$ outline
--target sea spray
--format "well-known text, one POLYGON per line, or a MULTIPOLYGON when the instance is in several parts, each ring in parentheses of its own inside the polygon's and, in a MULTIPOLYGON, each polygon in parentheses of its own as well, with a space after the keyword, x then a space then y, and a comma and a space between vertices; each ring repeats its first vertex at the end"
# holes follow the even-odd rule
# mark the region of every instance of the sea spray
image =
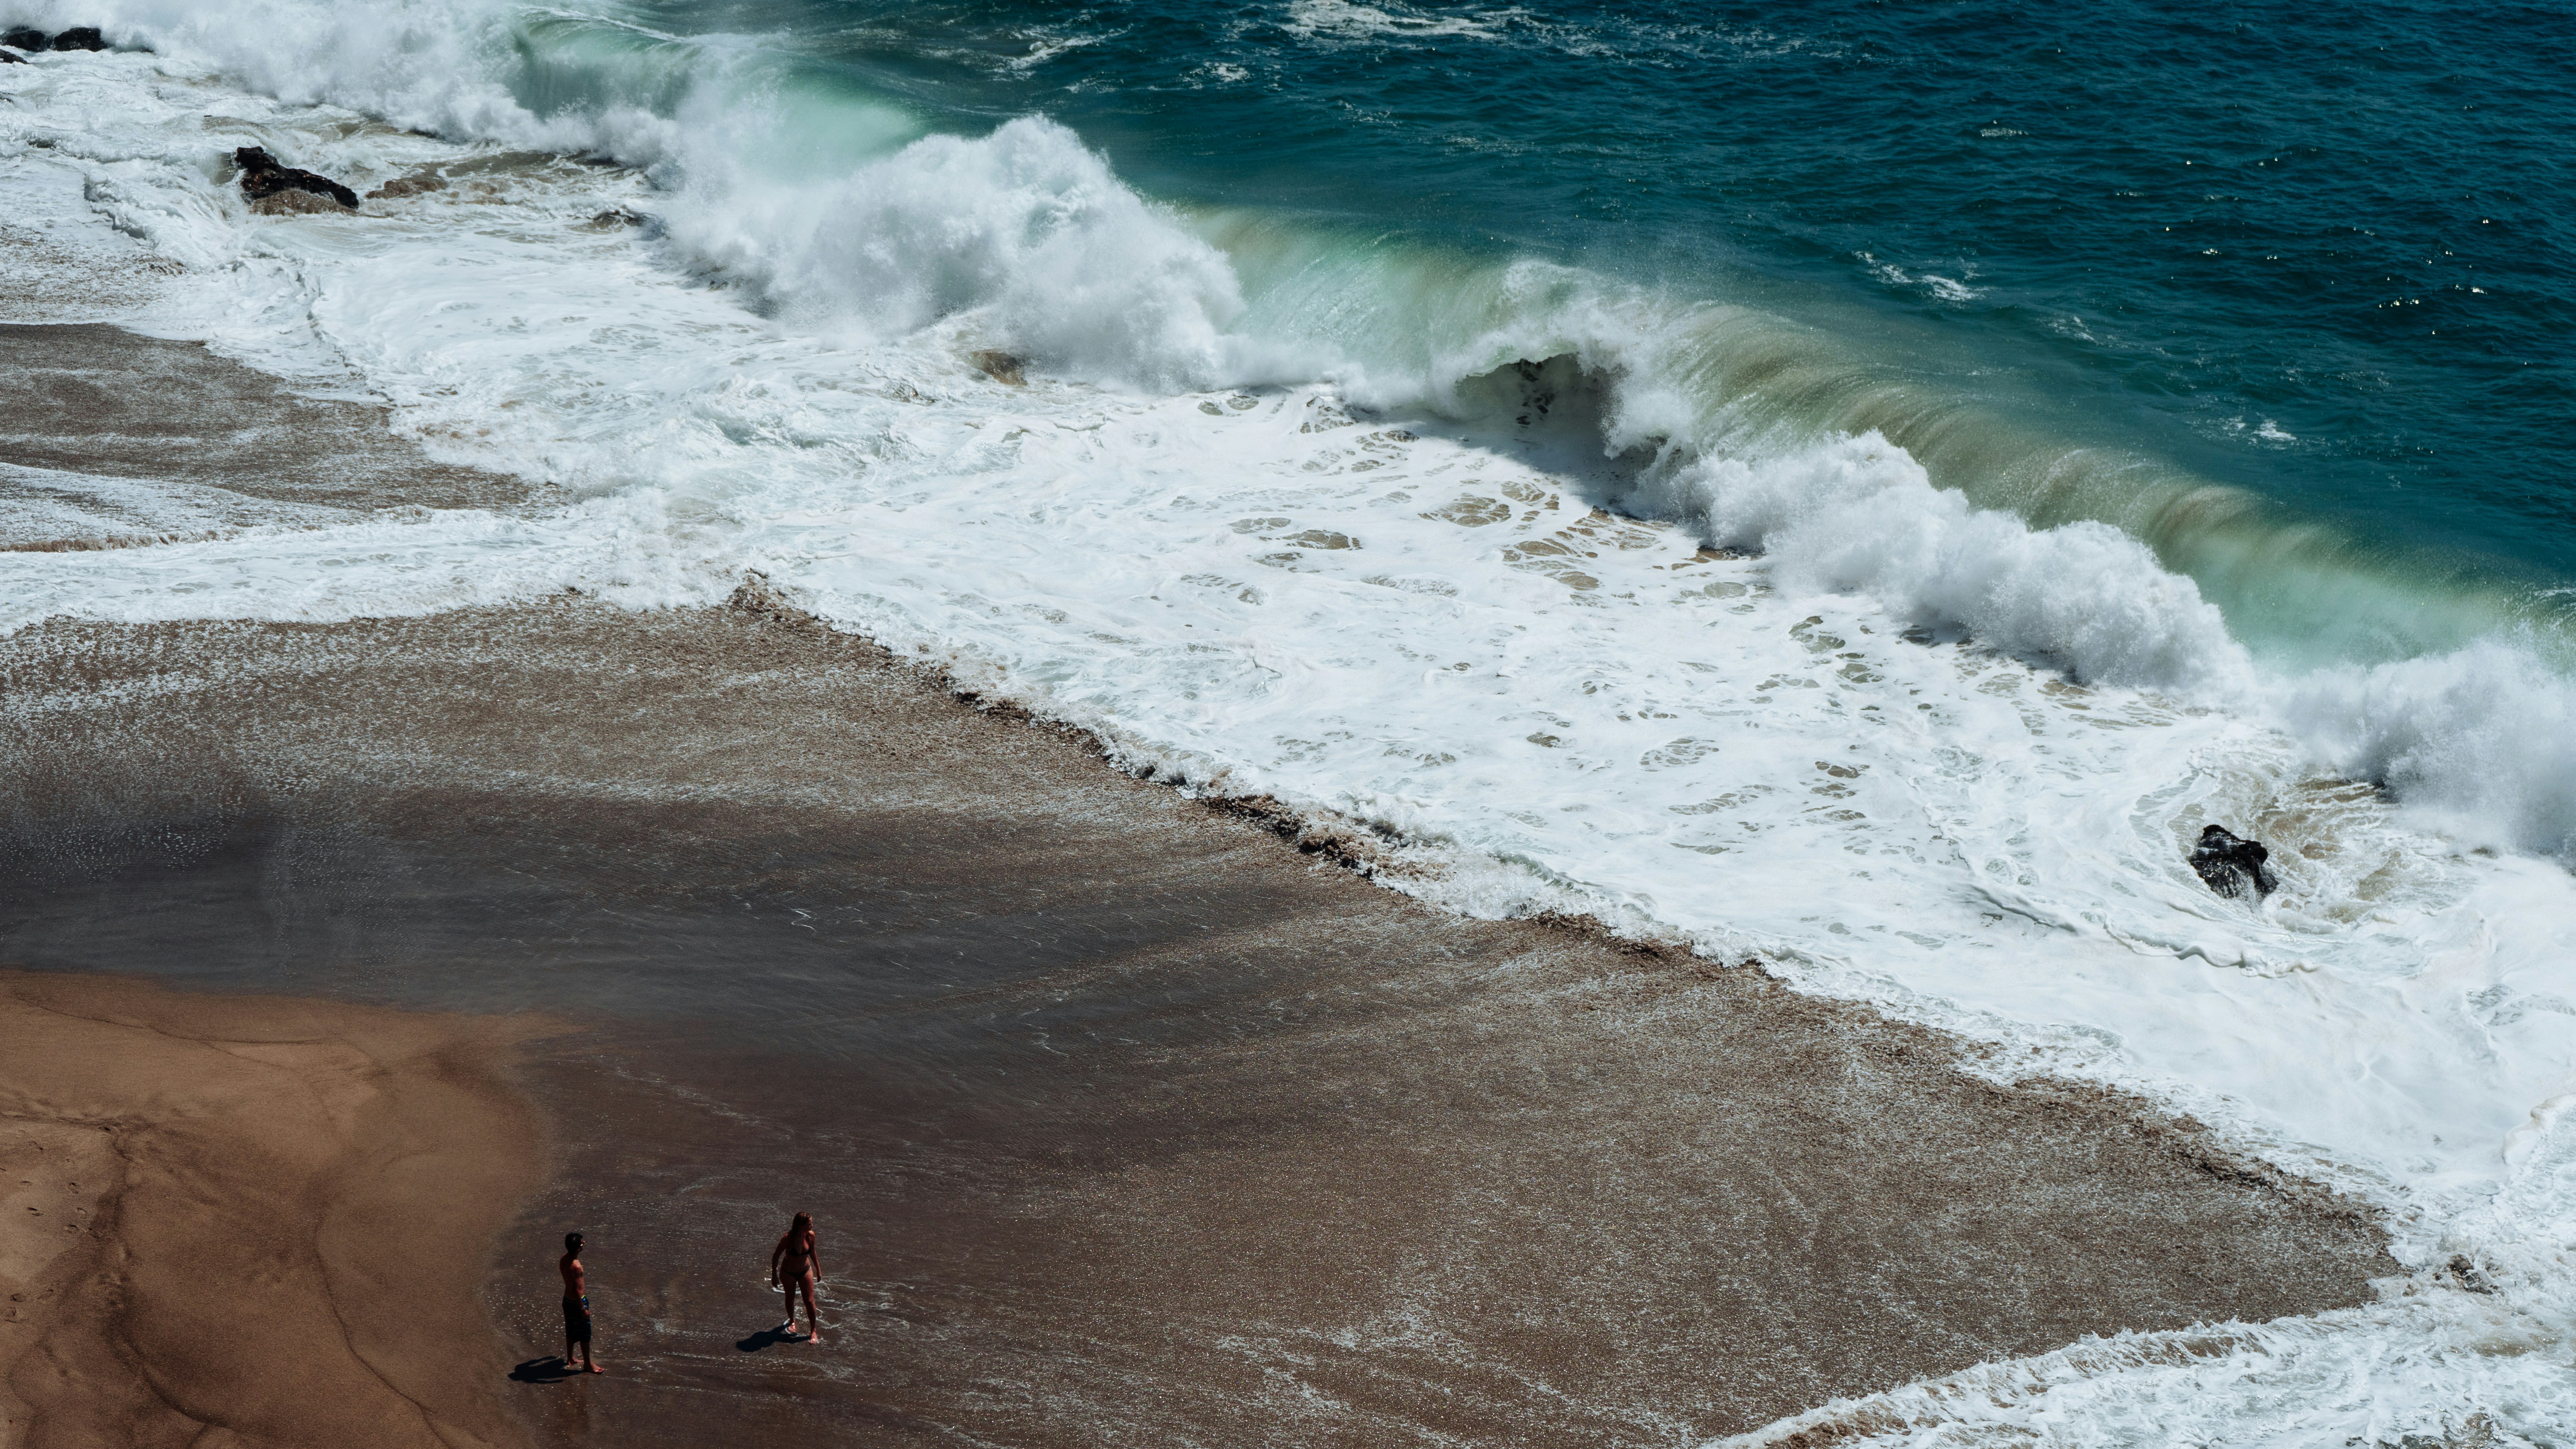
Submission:
POLYGON ((670 211, 670 236, 692 255, 751 282, 788 324, 884 339, 952 323, 977 341, 1018 354, 1050 372, 1159 389, 1181 389, 1239 380, 1227 327, 1243 308, 1233 271, 1221 255, 1117 181, 1103 161, 1060 125, 1024 117, 976 139, 934 135, 831 181, 785 179, 750 185, 698 181, 670 211))
POLYGON ((2504 637, 2482 640, 2453 653, 2372 666, 2333 668, 2271 689, 2274 710, 2330 768, 2382 784, 2433 827, 2473 845, 2539 852, 2576 868, 2576 685, 2552 669, 2544 653, 2527 642, 2504 637))
POLYGON ((1642 507, 1689 522, 1714 544, 1766 554, 1775 578, 1790 587, 1868 595, 1899 621, 1965 630, 1991 647, 2053 662, 2080 679, 2160 691, 2221 705, 2242 694, 2250 666, 2216 610, 2189 580, 2163 570, 2144 546, 2106 525, 2086 521, 2038 530, 2007 514, 1973 508, 1959 493, 1935 489, 1918 464, 1878 436, 1866 435, 1825 444, 1782 459, 1703 458, 1657 473, 1631 495, 1642 507))

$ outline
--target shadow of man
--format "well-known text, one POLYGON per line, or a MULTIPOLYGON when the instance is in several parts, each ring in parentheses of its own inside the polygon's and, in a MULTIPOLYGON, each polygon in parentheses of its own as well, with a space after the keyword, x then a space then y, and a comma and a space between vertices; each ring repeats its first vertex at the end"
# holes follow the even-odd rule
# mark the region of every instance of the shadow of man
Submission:
POLYGON ((537 1384, 555 1384, 573 1376, 578 1371, 561 1356, 551 1355, 521 1362, 513 1368, 508 1377, 515 1382, 537 1384))

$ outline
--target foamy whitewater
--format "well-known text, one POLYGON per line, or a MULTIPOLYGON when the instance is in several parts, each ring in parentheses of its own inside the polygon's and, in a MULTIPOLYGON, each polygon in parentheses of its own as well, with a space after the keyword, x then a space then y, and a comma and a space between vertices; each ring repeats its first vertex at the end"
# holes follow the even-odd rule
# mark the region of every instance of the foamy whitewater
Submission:
MULTIPOLYGON (((1265 793, 1383 836, 1388 883, 1473 915, 1580 909, 1988 1043, 1979 1071, 2086 1076, 2143 1091, 2279 1164, 2380 1205, 2406 1268, 2370 1306, 2304 1319, 2097 1340, 1804 1415, 1739 1442, 1831 1425, 1865 1444, 2393 1444, 2407 1434, 2506 1444, 2576 1444, 2576 698, 2552 624, 2493 590, 2441 602, 2429 646, 2318 657, 2258 640, 2171 559, 2134 498, 2227 498, 2188 477, 2114 497, 1995 424, 1988 481, 1960 484, 1880 388, 1844 383, 1857 343, 1760 302, 1528 256, 1340 246, 1322 223, 1147 199, 1065 125, 1035 115, 943 132, 893 100, 816 111, 753 36, 677 39, 636 21, 433 2, 375 9, 69 1, 0 14, 50 27, 94 22, 137 50, 0 67, 0 195, 41 263, 27 320, 102 320, 215 349, 310 388, 378 396, 436 457, 556 483, 570 503, 527 513, 247 514, 195 494, 12 466, 0 480, 0 531, 14 537, 168 534, 176 543, 0 556, 0 630, 58 617, 346 619, 587 592, 633 607, 719 602, 754 574, 821 616, 1112 741, 1123 763, 1215 793, 1265 793), (434 170, 448 186, 337 218, 252 216, 224 160, 246 144, 365 189, 434 170), (2284 888, 2259 906, 2215 897, 2184 860, 2212 820, 2268 842, 2284 888), (543 114, 495 77, 526 35, 590 65, 543 114), (1027 358, 1027 385, 1006 386, 968 359, 985 348, 1027 358)), ((1278 23, 1318 45, 1390 33, 1472 44, 1487 21, 1298 0, 1278 23)), ((2401 609, 2385 578, 2283 545, 2303 606, 2357 620, 2401 609)))

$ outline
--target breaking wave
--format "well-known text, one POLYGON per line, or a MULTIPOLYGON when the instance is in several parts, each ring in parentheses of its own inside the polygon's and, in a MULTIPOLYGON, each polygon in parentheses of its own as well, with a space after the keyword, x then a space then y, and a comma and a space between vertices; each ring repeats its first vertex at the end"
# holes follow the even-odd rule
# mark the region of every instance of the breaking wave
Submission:
MULTIPOLYGON (((1329 377, 1360 405, 1475 411, 1479 381, 1514 363, 1572 372, 1590 392, 1603 502, 1687 524, 1714 546, 1764 553, 1785 581, 1868 596, 1911 624, 1958 631, 2094 680, 2259 714, 2295 733, 2327 768, 2377 783, 2466 839, 2569 858, 2576 849, 2576 700, 2555 621, 2505 591, 2438 597, 2364 567, 2314 523, 2268 529, 2244 496, 2097 448, 2050 441, 1875 370, 1832 339, 1776 316, 1540 262, 1485 259, 1243 216, 1187 215, 1143 198, 1067 128, 1034 116, 976 137, 936 134, 894 100, 817 84, 786 45, 723 36, 680 38, 630 23, 465 0, 364 9, 257 0, 218 9, 168 0, 16 7, 12 18, 47 24, 102 20, 111 38, 214 64, 286 99, 333 102, 407 126, 518 146, 601 155, 652 174, 665 238, 691 266, 754 292, 764 309, 795 326, 880 341, 928 332, 1013 353, 1056 375, 1151 391, 1329 377), (2370 642, 2338 659, 2313 656, 2358 618, 2370 642), (2250 584, 2230 560, 2266 559, 2267 576, 2250 584)), ((1304 8, 1300 17, 1342 26, 1366 7, 1304 8)))

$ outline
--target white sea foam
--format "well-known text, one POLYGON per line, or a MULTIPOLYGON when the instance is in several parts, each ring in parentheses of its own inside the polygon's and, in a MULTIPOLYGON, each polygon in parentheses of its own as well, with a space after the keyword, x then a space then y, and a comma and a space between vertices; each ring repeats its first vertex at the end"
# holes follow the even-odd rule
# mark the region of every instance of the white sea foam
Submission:
POLYGON ((1872 436, 1780 441, 1694 402, 1689 352, 1767 326, 1532 264, 1418 281, 1327 258, 1242 299, 1235 266, 1048 124, 914 143, 889 130, 801 192, 753 162, 719 186, 690 147, 769 133, 758 118, 644 155, 656 178, 507 154, 574 118, 513 112, 474 67, 488 11, 399 13, 460 71, 408 91, 387 47, 309 62, 364 78, 277 88, 450 117, 446 142, 217 85, 210 13, 129 8, 173 56, 54 57, 0 70, 7 187, 68 237, 115 228, 188 272, 129 316, 295 377, 359 375, 440 455, 550 478, 583 500, 557 513, 231 520, 222 537, 89 553, 0 555, 9 629, 43 617, 351 617, 588 589, 638 604, 715 600, 754 568, 825 614, 1102 733, 1130 761, 1380 824, 1445 871, 1408 887, 1477 913, 1569 905, 1768 957, 1807 986, 1876 1001, 1990 1043, 1998 1077, 2046 1067, 2122 1080, 2386 1205, 2416 1292, 2351 1313, 2213 1336, 2223 1351, 2177 1363, 2165 1335, 1980 1370, 1983 1397, 1928 1385, 1880 1403, 1883 1442, 1966 1442, 1988 1429, 2127 1443, 2176 1422, 2202 1442, 2321 1443, 2428 1430, 2476 1411, 2530 1439, 2569 1424, 2568 1242, 2576 1235, 2576 892, 2561 865, 2463 845, 2563 851, 2575 822, 2565 685, 2533 646, 2499 638, 2444 657, 2282 678, 2257 666, 2196 588, 2103 524, 2037 530, 1936 487, 1912 458, 1872 436), (254 218, 215 162, 252 141, 361 185, 444 167, 451 187, 348 218, 254 218), (2285 888, 2258 906, 2213 897, 2182 864, 2186 842, 2212 819, 2272 841, 2285 888), (1007 388, 961 360, 978 346, 1021 348, 1055 365, 1007 388), (615 206, 661 216, 662 233, 591 223, 615 206), (1295 386, 1250 385, 1302 355, 1327 359, 1295 386), (2491 1296, 2440 1276, 2452 1254, 2472 1259, 2491 1296), (2386 779, 2403 808, 2340 777, 2386 779))
POLYGON ((1426 12, 1406 5, 1373 6, 1349 0, 1291 0, 1281 27, 1294 34, 1308 37, 1323 36, 1349 40, 1380 38, 1492 38, 1525 13, 1515 9, 1453 13, 1426 12))
POLYGON ((753 281, 794 322, 887 340, 949 322, 1061 374, 1177 389, 1232 380, 1239 345, 1225 330, 1243 306, 1233 271, 1221 255, 1118 182, 1101 160, 1061 125, 1026 117, 977 139, 932 135, 836 180, 783 180, 753 192, 731 185, 672 209, 671 236, 690 251, 753 281))
POLYGON ((2328 669, 2276 690, 2277 712, 2326 761, 2353 777, 2383 781, 2429 825, 2471 844, 2548 852, 2576 866, 2576 689, 2544 664, 2537 650, 2490 638, 2450 654, 2359 668, 2328 669))
POLYGON ((806 326, 883 340, 946 321, 1067 376, 1162 388, 1230 382, 1279 365, 1226 330, 1243 305, 1224 257, 1123 184, 1067 129, 1036 117, 1014 121, 981 138, 927 135, 895 106, 859 100, 800 101, 755 51, 637 34, 657 43, 628 48, 591 37, 555 37, 567 61, 598 71, 609 91, 590 104, 536 110, 513 93, 524 8, 478 0, 374 10, 269 2, 217 8, 155 0, 119 0, 105 7, 111 36, 218 69, 289 101, 328 102, 415 128, 546 151, 600 154, 650 171, 670 186, 653 204, 667 235, 700 266, 760 289, 770 309, 806 326))
POLYGON ((173 58, 216 65, 257 92, 292 102, 334 102, 406 126, 497 137, 521 144, 580 149, 594 143, 584 117, 551 126, 513 98, 501 78, 516 6, 465 0, 444 3, 349 7, 266 0, 211 6, 180 0, 45 0, 6 6, 7 22, 52 30, 76 24, 98 25, 115 44, 146 44, 173 58))
MULTIPOLYGON (((1953 303, 1971 301, 1983 295, 1982 291, 1956 279, 1930 272, 1910 273, 1895 265, 1878 261, 1865 251, 1858 258, 1866 264, 1871 275, 1892 286, 1920 292, 1938 301, 1953 303)), ((1990 128, 1980 133, 1985 136, 2019 136, 2021 132, 1990 128)))
POLYGON ((0 550, 63 546, 91 548, 214 536, 257 526, 325 526, 350 520, 347 509, 251 498, 224 488, 131 480, 0 462, 0 550))
POLYGON ((2088 680, 2153 689, 2213 703, 2235 703, 2251 667, 2217 611, 2190 581, 2165 571, 2140 543, 2101 523, 2082 522, 2036 531, 2007 514, 1973 509, 1959 493, 1936 489, 1915 461, 1874 434, 1833 441, 1784 458, 1704 457, 1659 473, 1634 496, 1657 513, 1686 520, 1712 542, 1768 555, 1775 579, 1806 589, 1867 595, 1900 621, 1963 627, 1996 648, 2052 659, 2088 680))

